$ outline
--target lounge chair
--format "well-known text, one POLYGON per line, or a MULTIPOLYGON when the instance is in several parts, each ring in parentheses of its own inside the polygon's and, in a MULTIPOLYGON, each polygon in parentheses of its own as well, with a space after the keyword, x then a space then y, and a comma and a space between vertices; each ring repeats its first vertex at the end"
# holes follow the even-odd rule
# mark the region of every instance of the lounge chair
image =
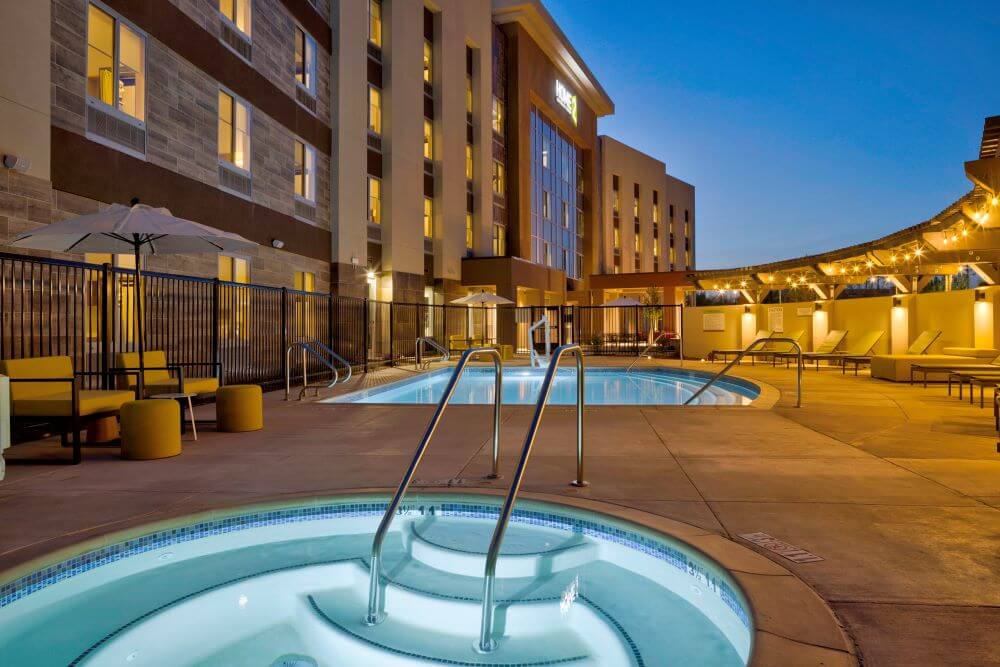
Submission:
POLYGON ((869 331, 860 337, 846 350, 827 353, 816 352, 804 354, 803 361, 814 361, 818 372, 820 361, 827 361, 840 360, 842 366, 844 360, 848 358, 855 362, 855 372, 857 368, 857 364, 864 358, 871 358, 870 352, 884 335, 884 330, 869 331))
POLYGON ((1000 372, 1000 354, 994 357, 986 363, 980 363, 982 357, 979 353, 984 352, 995 353, 997 350, 978 350, 971 348, 944 348, 945 354, 956 354, 961 350, 964 354, 949 362, 942 361, 931 363, 910 364, 910 385, 914 383, 916 373, 922 374, 924 388, 927 388, 928 376, 932 374, 940 374, 949 375, 954 371, 981 371, 985 372, 994 371, 1000 372))
POLYGON ((959 392, 959 400, 963 398, 963 388, 965 383, 969 383, 969 401, 972 405, 974 401, 974 385, 980 385, 980 407, 984 406, 984 391, 986 386, 992 386, 1000 384, 1000 368, 993 371, 978 371, 956 370, 949 373, 948 378, 948 395, 951 395, 952 384, 954 380, 958 380, 959 392))
POLYGON ((72 463, 77 464, 82 461, 80 431, 86 421, 96 418, 117 414, 123 404, 136 398, 135 392, 124 390, 90 390, 81 388, 81 379, 89 376, 104 377, 102 372, 74 372, 71 358, 66 356, 0 360, 0 373, 8 376, 10 380, 11 409, 12 417, 19 418, 52 420, 61 427, 61 439, 65 446, 68 434, 72 435, 72 463))
MULTIPOLYGON (((810 356, 827 355, 834 353, 844 340, 847 334, 847 330, 831 330, 813 353, 803 353, 803 364, 810 356)), ((790 352, 776 355, 786 361, 786 368, 790 365, 791 360, 798 358, 798 352, 790 352)))
MULTIPOLYGON (((150 395, 173 393, 183 393, 200 395, 214 394, 222 383, 221 364, 190 362, 167 364, 165 352, 156 350, 146 350, 143 357, 143 386, 145 395, 150 395), (196 377, 185 373, 186 368, 212 368, 215 375, 208 377, 196 377)), ((139 354, 134 352, 116 354, 115 361, 116 368, 134 372, 122 377, 119 381, 119 387, 134 390, 139 368, 139 354)))
POLYGON ((920 334, 903 354, 876 355, 871 358, 871 377, 885 379, 899 382, 906 381, 910 378, 910 367, 915 363, 921 364, 939 362, 951 363, 958 359, 959 364, 962 358, 952 355, 927 355, 928 348, 941 336, 941 330, 926 330, 920 334))
POLYGON ((453 352, 458 351, 464 351, 470 349, 470 347, 479 347, 483 346, 483 338, 467 337, 460 335, 451 335, 449 338, 449 351, 453 352))
MULTIPOLYGON (((743 352, 745 348, 730 348, 728 349, 716 349, 711 351, 708 356, 708 359, 711 363, 715 361, 717 356, 722 356, 722 361, 726 362, 729 356, 736 356, 743 352)), ((771 338, 772 332, 768 330, 758 330, 755 335, 753 340, 756 341, 762 339, 771 338)))

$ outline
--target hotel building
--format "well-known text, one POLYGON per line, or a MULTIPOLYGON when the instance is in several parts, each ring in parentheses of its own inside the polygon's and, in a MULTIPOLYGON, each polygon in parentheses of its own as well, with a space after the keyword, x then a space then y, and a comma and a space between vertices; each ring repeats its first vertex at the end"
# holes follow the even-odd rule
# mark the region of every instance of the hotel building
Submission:
MULTIPOLYGON (((615 111, 611 100, 539 0, 167 0, 139 3, 124 0, 42 0, 28 3, 4 2, 0 32, 9 53, 20 54, 0 68, 0 153, 23 158, 17 169, 0 169, 0 242, 34 226, 133 199, 168 208, 176 215, 240 234, 261 244, 248 256, 153 257, 149 269, 401 302, 445 303, 475 288, 493 291, 525 305, 590 303, 588 278, 595 273, 680 270, 693 267, 694 189, 666 175, 663 165, 597 134, 597 119, 615 111), (613 253, 608 193, 617 178, 626 207, 639 187, 640 252, 613 253), (674 260, 667 244, 674 236, 674 260)), ((633 244, 633 218, 623 217, 623 243, 633 244)), ((87 260, 128 265, 129 257, 90 256, 87 260)))

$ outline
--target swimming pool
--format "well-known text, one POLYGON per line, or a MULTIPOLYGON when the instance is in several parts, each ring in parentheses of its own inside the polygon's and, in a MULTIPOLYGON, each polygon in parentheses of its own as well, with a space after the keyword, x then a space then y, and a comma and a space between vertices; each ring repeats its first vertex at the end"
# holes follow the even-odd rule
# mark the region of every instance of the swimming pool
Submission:
MULTIPOLYGON (((681 405, 712 376, 707 373, 671 368, 637 368, 627 373, 625 368, 606 367, 585 369, 585 399, 587 405, 681 405)), ((434 404, 439 401, 452 372, 451 368, 445 368, 385 385, 325 400, 333 403, 434 404)), ((503 404, 535 404, 546 370, 524 367, 503 369, 503 404)), ((456 388, 452 403, 463 404, 490 404, 493 400, 495 375, 492 367, 468 367, 456 388)), ((747 405, 759 396, 760 388, 751 382, 727 376, 721 379, 698 398, 697 405, 747 405)), ((576 368, 560 368, 553 383, 550 404, 574 405, 576 401, 576 368)))
POLYGON ((383 548, 386 620, 376 626, 365 626, 369 552, 373 532, 386 506, 385 496, 352 496, 213 516, 151 531, 80 554, 0 585, 0 644, 4 665, 255 665, 291 667, 359 666, 476 665, 577 665, 626 666, 690 664, 724 667, 746 665, 752 649, 753 626, 746 598, 727 571, 685 543, 630 522, 562 505, 526 500, 517 503, 497 566, 496 651, 477 654, 484 555, 497 517, 499 500, 485 495, 416 494, 407 499, 392 526, 383 548))

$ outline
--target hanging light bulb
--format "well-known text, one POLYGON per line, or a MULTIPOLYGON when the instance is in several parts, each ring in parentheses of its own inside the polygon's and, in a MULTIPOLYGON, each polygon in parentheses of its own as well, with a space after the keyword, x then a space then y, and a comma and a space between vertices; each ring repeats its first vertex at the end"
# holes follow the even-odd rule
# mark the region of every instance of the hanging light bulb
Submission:
POLYGON ((943 244, 946 245, 950 244, 948 243, 950 242, 948 237, 946 235, 943 240, 943 244))
POLYGON ((914 255, 920 258, 923 254, 923 249, 918 247, 914 251, 914 255))
POLYGON ((991 201, 992 206, 996 207, 996 206, 1000 205, 1000 197, 994 196, 991 201))
POLYGON ((745 280, 741 280, 740 283, 740 287, 742 288, 746 288, 747 286, 747 281, 745 280))
POLYGON ((961 231, 961 235, 964 237, 966 237, 968 233, 966 229, 964 227, 961 231))
POLYGON ((908 253, 907 252, 904 256, 904 260, 908 262, 911 259, 911 255, 908 253))
POLYGON ((951 241, 953 242, 957 242, 958 238, 957 235, 953 234, 951 237, 951 241))
POLYGON ((852 267, 852 272, 856 274, 859 273, 860 270, 858 265, 856 264, 855 263, 852 267))
POLYGON ((873 266, 873 262, 870 260, 866 260, 865 264, 866 266, 866 268, 872 268, 873 266))
POLYGON ((896 254, 894 253, 890 255, 890 262, 894 264, 896 262, 897 258, 896 254))

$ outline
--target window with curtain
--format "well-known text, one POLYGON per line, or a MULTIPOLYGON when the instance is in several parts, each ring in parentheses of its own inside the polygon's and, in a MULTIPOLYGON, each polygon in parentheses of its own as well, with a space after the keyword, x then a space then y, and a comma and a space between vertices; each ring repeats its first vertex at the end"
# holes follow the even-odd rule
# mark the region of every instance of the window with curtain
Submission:
POLYGON ((368 116, 368 127, 369 131, 380 135, 382 131, 382 95, 381 90, 377 87, 370 84, 368 94, 369 99, 368 116))
POLYGON ((493 254, 496 256, 504 256, 506 253, 505 225, 494 223, 493 228, 493 235, 492 239, 493 249, 493 254))
POLYGON ((504 128, 505 116, 504 103, 498 97, 494 96, 493 98, 492 111, 492 128, 494 133, 502 136, 504 133, 504 128))
POLYGON ((424 124, 423 128, 424 134, 424 147, 423 156, 427 159, 432 160, 434 156, 433 143, 433 124, 429 119, 424 119, 424 124))
POLYGON ((115 16, 90 3, 88 11, 87 62, 87 94, 90 99, 96 100, 140 121, 145 120, 145 36, 115 16))
POLYGON ((465 151, 466 162, 465 167, 465 175, 467 180, 473 180, 474 176, 474 170, 473 147, 471 144, 466 144, 465 151))
POLYGON ((248 259, 224 255, 218 255, 218 277, 220 281, 237 284, 222 286, 219 298, 219 309, 220 331, 224 338, 235 338, 244 339, 249 336, 250 291, 240 285, 247 285, 250 281, 250 267, 248 259))
POLYGON ((368 180, 368 221, 377 224, 381 224, 381 180, 375 177, 369 175, 368 180))
MULTIPOLYGON (((295 298, 295 320, 292 324, 292 330, 294 334, 304 338, 316 338, 315 321, 316 323, 314 298, 307 295, 297 294, 295 298)), ((315 292, 315 274, 307 271, 296 271, 294 275, 294 289, 303 292, 315 292)))
POLYGON ((466 249, 470 252, 473 248, 473 242, 474 238, 473 227, 473 214, 467 212, 465 215, 465 239, 466 249))
POLYGON ((250 111, 248 105, 243 101, 220 89, 218 101, 218 149, 219 159, 245 171, 250 171, 250 111))
POLYGON ((474 100, 472 79, 471 75, 466 75, 466 110, 468 114, 473 113, 473 104, 474 100))
POLYGON ((296 25, 295 29, 295 77, 298 85, 306 90, 312 95, 316 95, 316 55, 317 49, 315 40, 310 35, 296 25))
POLYGON ((432 83, 433 73, 432 69, 433 65, 433 48, 430 41, 425 40, 423 48, 423 80, 428 83, 432 83))
POLYGON ((493 173, 492 175, 493 191, 496 195, 503 196, 505 192, 505 169, 503 164, 495 160, 493 162, 493 173))
POLYGON ((382 47, 382 5, 381 0, 369 0, 369 12, 368 35, 369 41, 375 46, 382 47))
POLYGON ((433 238, 433 199, 429 197, 424 197, 423 218, 423 222, 424 238, 433 238))
POLYGON ((220 0, 220 13, 224 17, 243 34, 249 37, 251 33, 251 0, 220 0))
POLYGON ((298 197, 313 203, 316 199, 316 152, 315 148, 296 139, 294 143, 294 194, 298 197))

